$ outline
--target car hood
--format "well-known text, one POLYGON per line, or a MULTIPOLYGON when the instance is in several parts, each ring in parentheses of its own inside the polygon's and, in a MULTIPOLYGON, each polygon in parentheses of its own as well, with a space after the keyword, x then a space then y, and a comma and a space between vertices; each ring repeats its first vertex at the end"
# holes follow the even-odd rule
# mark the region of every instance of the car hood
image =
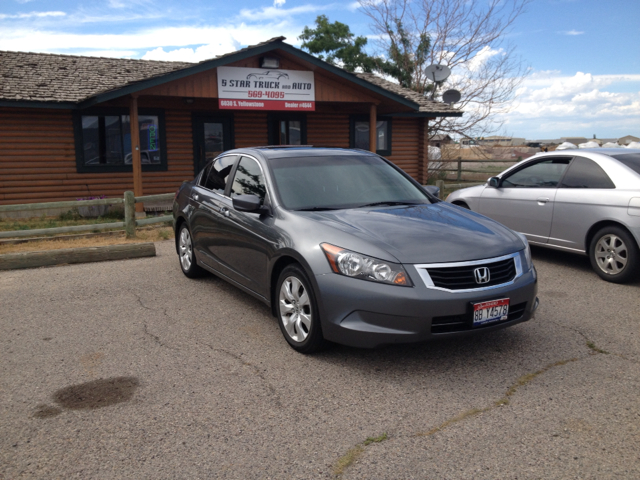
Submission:
MULTIPOLYGON (((524 248, 523 242, 517 234, 497 222, 471 211, 442 202, 433 204, 369 209, 354 209, 309 213, 315 220, 355 236, 387 252, 402 263, 428 263, 466 261, 495 257, 515 252, 524 248)), ((346 248, 351 248, 347 245, 337 245, 346 248)))

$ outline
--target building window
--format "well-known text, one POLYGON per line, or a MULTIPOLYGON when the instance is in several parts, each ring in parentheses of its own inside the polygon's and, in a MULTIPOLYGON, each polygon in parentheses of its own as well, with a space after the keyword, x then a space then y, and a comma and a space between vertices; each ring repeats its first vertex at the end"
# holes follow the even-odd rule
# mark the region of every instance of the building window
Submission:
POLYGON ((297 114, 270 114, 268 117, 268 136, 270 145, 303 145, 307 143, 306 126, 306 116, 297 114))
MULTIPOLYGON (((369 136, 370 124, 368 116, 352 116, 350 124, 350 147, 366 150, 370 150, 370 140, 369 136)), ((391 155, 391 130, 392 126, 390 118, 378 117, 376 124, 376 152, 380 155, 391 155)))
MULTIPOLYGON (((94 110, 78 113, 74 116, 76 144, 76 159, 79 172, 124 172, 132 170, 131 136, 131 129, 129 112, 125 108, 116 110, 94 110)), ((164 114, 160 111, 153 111, 140 109, 138 117, 142 171, 159 171, 167 169, 166 152, 164 145, 164 114)))

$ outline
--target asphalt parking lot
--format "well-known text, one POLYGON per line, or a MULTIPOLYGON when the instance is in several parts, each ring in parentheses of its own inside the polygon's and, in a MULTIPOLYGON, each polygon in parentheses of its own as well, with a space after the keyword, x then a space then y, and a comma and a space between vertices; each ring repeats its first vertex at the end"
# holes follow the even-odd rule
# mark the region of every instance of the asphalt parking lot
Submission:
POLYGON ((161 242, 155 258, 4 272, 0 274, 0 478, 273 479, 343 478, 348 479, 441 479, 640 478, 640 283, 619 286, 600 280, 583 257, 536 249, 532 254, 539 273, 540 307, 534 319, 506 330, 465 339, 365 350, 336 346, 313 356, 302 356, 288 347, 267 307, 215 277, 192 281, 183 276, 171 242, 161 242))

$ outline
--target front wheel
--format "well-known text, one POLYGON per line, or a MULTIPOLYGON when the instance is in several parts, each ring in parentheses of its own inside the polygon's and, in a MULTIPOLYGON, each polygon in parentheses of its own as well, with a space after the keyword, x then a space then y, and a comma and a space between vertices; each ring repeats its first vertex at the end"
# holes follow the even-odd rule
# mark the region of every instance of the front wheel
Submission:
POLYGON ((276 309, 281 330, 289 345, 300 353, 311 353, 319 350, 323 347, 325 342, 322 332, 315 295, 307 276, 300 266, 294 264, 286 267, 279 276, 276 293, 276 299, 278 304, 276 309))
POLYGON ((192 239, 189 229, 185 223, 183 223, 180 228, 178 238, 178 252, 181 268, 184 275, 190 278, 196 278, 202 276, 205 272, 196 262, 192 239))
POLYGON ((625 230, 616 226, 610 226, 603 228, 596 233, 591 242, 589 253, 590 260, 593 268, 600 277, 607 281, 618 283, 625 283, 637 276, 640 266, 640 255, 635 241, 631 235, 625 230))

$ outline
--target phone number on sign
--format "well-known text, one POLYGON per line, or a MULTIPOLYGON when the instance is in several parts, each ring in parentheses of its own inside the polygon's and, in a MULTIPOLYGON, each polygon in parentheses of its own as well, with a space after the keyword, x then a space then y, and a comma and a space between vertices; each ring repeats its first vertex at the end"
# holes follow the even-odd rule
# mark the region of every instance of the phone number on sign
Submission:
POLYGON ((269 91, 248 91, 248 98, 262 98, 283 99, 285 98, 285 92, 269 91))

